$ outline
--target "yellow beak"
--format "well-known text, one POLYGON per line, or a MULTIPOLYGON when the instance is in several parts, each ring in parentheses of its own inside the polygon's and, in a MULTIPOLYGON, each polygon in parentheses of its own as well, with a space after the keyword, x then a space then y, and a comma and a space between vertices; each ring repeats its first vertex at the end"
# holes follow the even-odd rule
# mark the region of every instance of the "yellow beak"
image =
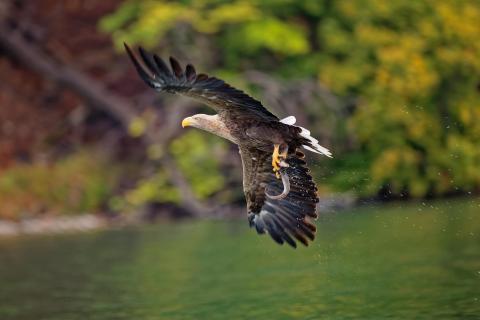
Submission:
POLYGON ((184 118, 186 119, 183 119, 181 124, 183 128, 188 127, 186 126, 190 126, 191 123, 189 118, 184 118))

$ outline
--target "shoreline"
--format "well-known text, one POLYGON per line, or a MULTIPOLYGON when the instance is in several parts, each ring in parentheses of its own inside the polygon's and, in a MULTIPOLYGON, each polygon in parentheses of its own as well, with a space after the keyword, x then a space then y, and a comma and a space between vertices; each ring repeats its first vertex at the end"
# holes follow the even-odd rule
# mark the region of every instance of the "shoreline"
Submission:
MULTIPOLYGON (((35 218, 29 218, 17 221, 5 220, 0 219, 0 239, 6 237, 12 237, 24 235, 55 234, 73 233, 91 231, 110 228, 115 226, 132 224, 145 223, 150 220, 146 214, 121 215, 114 218, 99 214, 84 213, 72 216, 50 216, 35 218)), ((337 195, 321 197, 318 206, 318 210, 325 213, 346 210, 359 204, 356 198, 350 194, 337 195)), ((215 213, 212 218, 216 217, 215 213)), ((230 208, 230 211, 235 209, 230 208)))
POLYGON ((52 234, 58 234, 76 232, 82 232, 102 229, 107 228, 113 224, 106 218, 98 215, 90 214, 81 214, 74 216, 57 216, 38 218, 32 218, 16 221, 0 220, 0 237, 13 237, 21 235, 52 234))
MULTIPOLYGON (((171 220, 175 220, 173 216, 165 213, 155 216, 150 216, 146 211, 114 216, 87 213, 75 215, 54 216, 54 215, 35 218, 27 218, 22 220, 16 221, 0 219, 0 239, 25 235, 37 235, 62 234, 84 232, 99 230, 131 225, 146 224, 162 219, 171 220)), ((351 194, 336 195, 320 197, 320 201, 317 206, 319 213, 337 213, 357 207, 361 207, 370 204, 389 203, 384 201, 372 200, 367 201, 359 199, 351 194)), ((232 214, 226 215, 213 214, 201 218, 212 218, 240 216, 243 212, 244 208, 236 207, 231 207, 227 210, 232 214)), ((450 197, 443 200, 459 199, 464 197, 450 197)), ((479 207, 478 197, 468 197, 467 199, 475 199, 479 207)), ((407 201, 410 203, 421 202, 424 204, 425 200, 420 200, 416 201, 407 201)), ((180 217, 177 219, 183 219, 188 217, 180 217)))

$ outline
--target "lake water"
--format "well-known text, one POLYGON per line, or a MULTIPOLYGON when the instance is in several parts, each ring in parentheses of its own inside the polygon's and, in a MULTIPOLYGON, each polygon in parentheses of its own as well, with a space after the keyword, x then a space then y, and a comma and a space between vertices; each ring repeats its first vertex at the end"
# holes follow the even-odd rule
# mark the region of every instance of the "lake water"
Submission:
POLYGON ((0 319, 302 319, 480 319, 480 200, 462 200, 365 207, 335 214, 325 214, 317 221, 318 237, 309 248, 293 249, 279 246, 265 236, 261 237, 247 227, 246 218, 232 221, 191 221, 127 229, 68 235, 35 236, 0 239, 0 319))

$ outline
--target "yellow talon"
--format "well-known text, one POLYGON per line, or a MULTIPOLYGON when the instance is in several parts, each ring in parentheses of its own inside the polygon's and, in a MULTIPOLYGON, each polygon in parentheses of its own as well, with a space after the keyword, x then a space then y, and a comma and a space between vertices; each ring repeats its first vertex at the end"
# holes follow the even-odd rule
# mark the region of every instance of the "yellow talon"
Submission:
POLYGON ((273 171, 274 171, 277 178, 278 179, 280 179, 280 174, 279 172, 281 168, 280 163, 285 160, 286 160, 288 152, 288 147, 280 153, 280 144, 274 144, 274 150, 272 156, 272 163, 273 171))
POLYGON ((274 150, 272 156, 272 161, 273 171, 276 172, 281 169, 279 165, 280 163, 279 154, 279 147, 281 147, 277 144, 274 145, 274 150))

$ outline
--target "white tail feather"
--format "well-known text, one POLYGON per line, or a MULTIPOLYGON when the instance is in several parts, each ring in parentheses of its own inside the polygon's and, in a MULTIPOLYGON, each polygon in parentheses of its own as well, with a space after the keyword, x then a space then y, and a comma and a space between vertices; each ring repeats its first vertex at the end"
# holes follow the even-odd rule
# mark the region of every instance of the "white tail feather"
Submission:
POLYGON ((300 135, 308 139, 309 137, 312 138, 311 136, 311 132, 307 129, 299 126, 297 126, 303 130, 301 131, 300 135))
POLYGON ((279 121, 281 122, 288 125, 294 125, 296 122, 296 118, 293 116, 289 116, 279 121))
MULTIPOLYGON (((302 146, 307 150, 315 153, 322 154, 328 157, 332 158, 332 153, 326 148, 320 145, 317 139, 316 139, 311 136, 311 132, 308 129, 298 126, 301 130, 300 135, 304 138, 308 140, 312 146, 312 147, 305 145, 302 146)), ((296 118, 293 116, 289 116, 279 121, 281 122, 288 125, 294 125, 296 122, 296 118)))

